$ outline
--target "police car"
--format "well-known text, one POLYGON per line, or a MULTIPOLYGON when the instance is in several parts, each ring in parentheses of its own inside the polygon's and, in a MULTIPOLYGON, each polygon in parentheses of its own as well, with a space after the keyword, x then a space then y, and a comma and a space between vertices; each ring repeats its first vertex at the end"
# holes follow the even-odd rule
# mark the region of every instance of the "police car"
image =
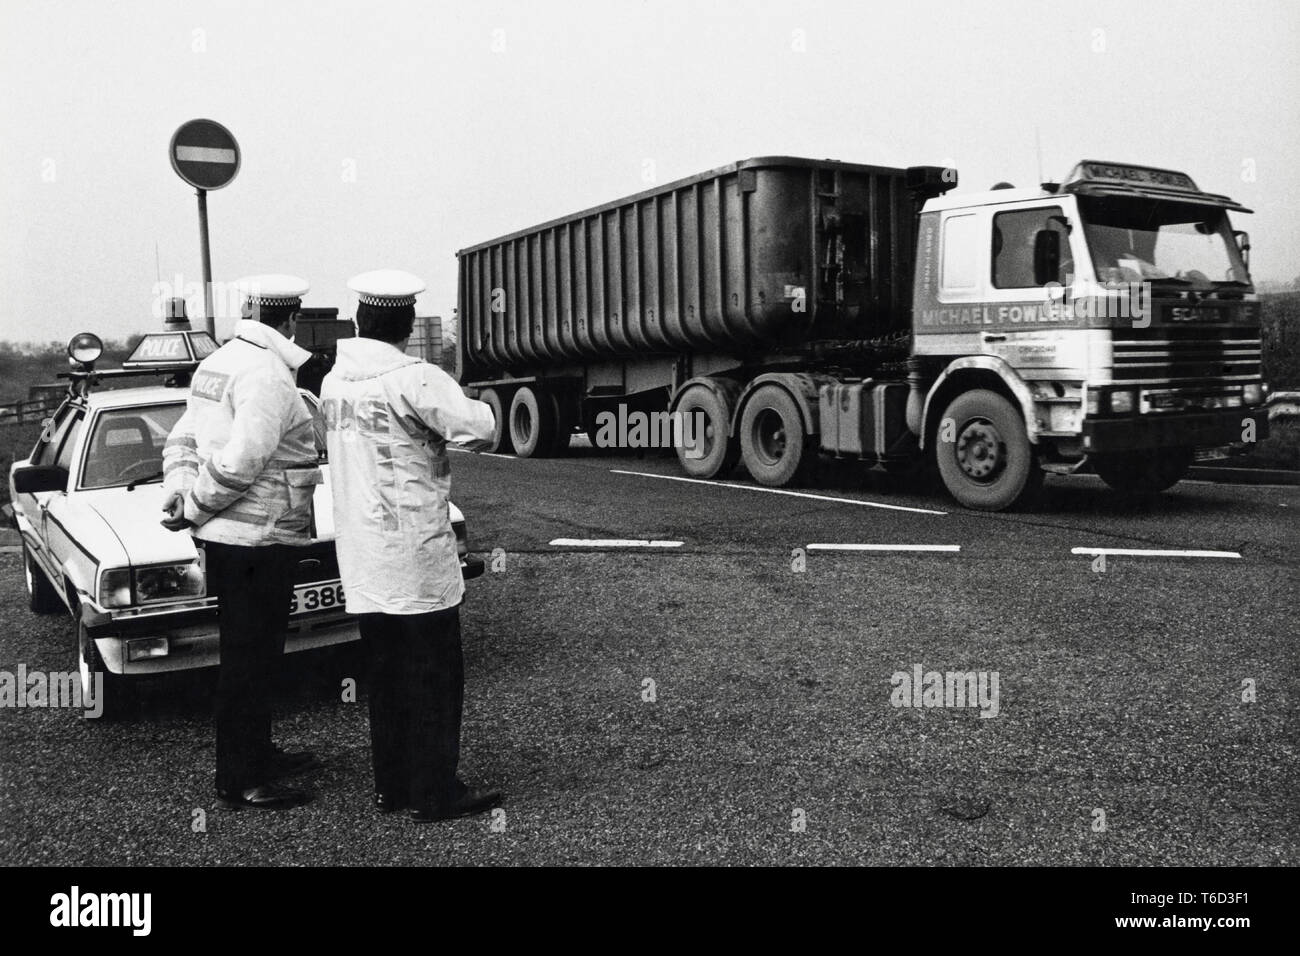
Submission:
MULTIPOLYGON (((14 461, 9 478, 13 521, 21 535, 25 578, 31 609, 37 613, 70 612, 77 637, 78 666, 84 699, 93 700, 95 674, 102 674, 104 715, 120 711, 131 678, 219 664, 217 612, 221 597, 206 586, 202 542, 162 528, 162 450, 169 433, 185 409, 190 371, 218 346, 207 333, 184 326, 146 336, 119 370, 95 370, 103 346, 95 335, 83 332, 69 343, 70 385, 68 395, 48 422, 27 460, 14 461), (94 387, 128 377, 143 383, 101 390, 94 387)), ((326 482, 315 489, 312 544, 302 548, 296 567, 286 654, 358 640, 356 622, 346 614, 334 551, 328 463, 321 462, 326 482)), ((466 579, 483 572, 483 561, 469 555, 463 514, 451 503, 450 514, 466 579)), ((316 397, 304 390, 304 399, 315 407, 316 397)))

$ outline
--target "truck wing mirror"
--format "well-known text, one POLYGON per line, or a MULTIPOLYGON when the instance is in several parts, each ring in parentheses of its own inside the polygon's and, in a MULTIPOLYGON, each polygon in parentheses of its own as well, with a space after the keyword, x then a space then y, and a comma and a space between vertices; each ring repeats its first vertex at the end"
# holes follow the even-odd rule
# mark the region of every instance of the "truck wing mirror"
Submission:
POLYGON ((1240 230, 1236 230, 1233 234, 1241 254, 1244 265, 1249 269, 1251 244, 1248 232, 1240 230))
POLYGON ((1058 281, 1061 259, 1061 235, 1057 230, 1043 229, 1036 232, 1034 244, 1034 284, 1041 286, 1058 281))
POLYGON ((31 494, 45 492, 66 492, 69 476, 68 470, 56 465, 38 465, 19 468, 13 472, 13 483, 15 492, 21 494, 31 494))

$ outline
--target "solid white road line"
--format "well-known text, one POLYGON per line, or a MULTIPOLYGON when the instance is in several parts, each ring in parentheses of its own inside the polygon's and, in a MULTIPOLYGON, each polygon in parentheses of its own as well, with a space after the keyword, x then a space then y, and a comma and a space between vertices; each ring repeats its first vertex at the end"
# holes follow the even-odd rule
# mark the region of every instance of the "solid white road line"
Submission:
POLYGON ((844 498, 745 484, 738 484, 677 476, 612 469, 611 473, 699 484, 721 488, 768 493, 835 503, 922 514, 945 515, 949 512, 880 503, 855 499, 844 498))
POLYGON ((1071 553, 1078 555, 1134 556, 1155 557, 1193 557, 1238 559, 1242 556, 1238 552, 1203 550, 1163 550, 1108 548, 1092 548, 1074 547, 1071 553))
POLYGON ((806 546, 808 550, 835 551, 849 551, 888 552, 892 551, 911 552, 960 552, 961 545, 910 544, 873 544, 851 543, 811 543, 806 546))
POLYGON ((455 447, 448 444, 447 450, 451 452, 474 454, 481 455, 487 457, 516 460, 517 456, 494 453, 482 452, 475 452, 470 449, 455 447))
POLYGON ((683 541, 632 539, 582 539, 558 538, 549 542, 550 546, 569 547, 597 547, 620 548, 674 548, 682 546, 683 541))

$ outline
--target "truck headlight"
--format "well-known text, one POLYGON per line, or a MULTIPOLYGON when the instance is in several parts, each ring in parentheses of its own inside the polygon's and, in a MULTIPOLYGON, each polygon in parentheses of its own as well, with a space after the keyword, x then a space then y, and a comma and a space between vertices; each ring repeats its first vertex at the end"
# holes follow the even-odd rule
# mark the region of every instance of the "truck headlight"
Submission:
POLYGON ((1122 413, 1120 414, 1132 413, 1134 409, 1134 393, 1130 390, 1115 391, 1110 394, 1110 410, 1114 413, 1122 413))
POLYGON ((183 599, 202 596, 204 592, 204 575, 196 560, 182 564, 157 566, 142 568, 136 571, 135 582, 137 597, 141 602, 183 599))
POLYGON ((1263 389, 1261 383, 1245 384, 1242 393, 1243 404, 1252 406, 1262 404, 1263 398, 1263 389))
POLYGON ((115 568, 102 571, 99 578, 99 585, 98 594, 100 606, 105 608, 118 607, 125 607, 131 605, 131 591, 130 570, 126 568, 115 568))
POLYGON ((1086 388, 1085 409, 1086 415, 1097 415, 1099 412, 1099 393, 1096 389, 1086 388))

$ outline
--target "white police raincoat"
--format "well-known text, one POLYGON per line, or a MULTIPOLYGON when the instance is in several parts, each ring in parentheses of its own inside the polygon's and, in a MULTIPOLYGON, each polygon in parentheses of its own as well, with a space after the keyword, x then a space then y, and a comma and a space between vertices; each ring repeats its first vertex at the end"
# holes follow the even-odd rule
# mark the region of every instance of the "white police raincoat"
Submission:
POLYGON ((184 494, 184 516, 194 523, 195 538, 234 545, 259 546, 274 544, 306 545, 310 540, 310 512, 314 487, 322 481, 313 432, 313 416, 295 386, 295 371, 311 354, 271 328, 252 319, 238 322, 234 338, 202 361, 192 376, 187 408, 164 445, 164 489, 184 494))
POLYGON ((447 441, 475 443, 490 440, 496 423, 489 405, 467 398, 453 378, 444 371, 375 338, 340 339, 335 366, 323 381, 321 396, 325 420, 339 568, 349 613, 418 614, 456 607, 465 592, 449 514, 450 465, 446 449, 447 441))

